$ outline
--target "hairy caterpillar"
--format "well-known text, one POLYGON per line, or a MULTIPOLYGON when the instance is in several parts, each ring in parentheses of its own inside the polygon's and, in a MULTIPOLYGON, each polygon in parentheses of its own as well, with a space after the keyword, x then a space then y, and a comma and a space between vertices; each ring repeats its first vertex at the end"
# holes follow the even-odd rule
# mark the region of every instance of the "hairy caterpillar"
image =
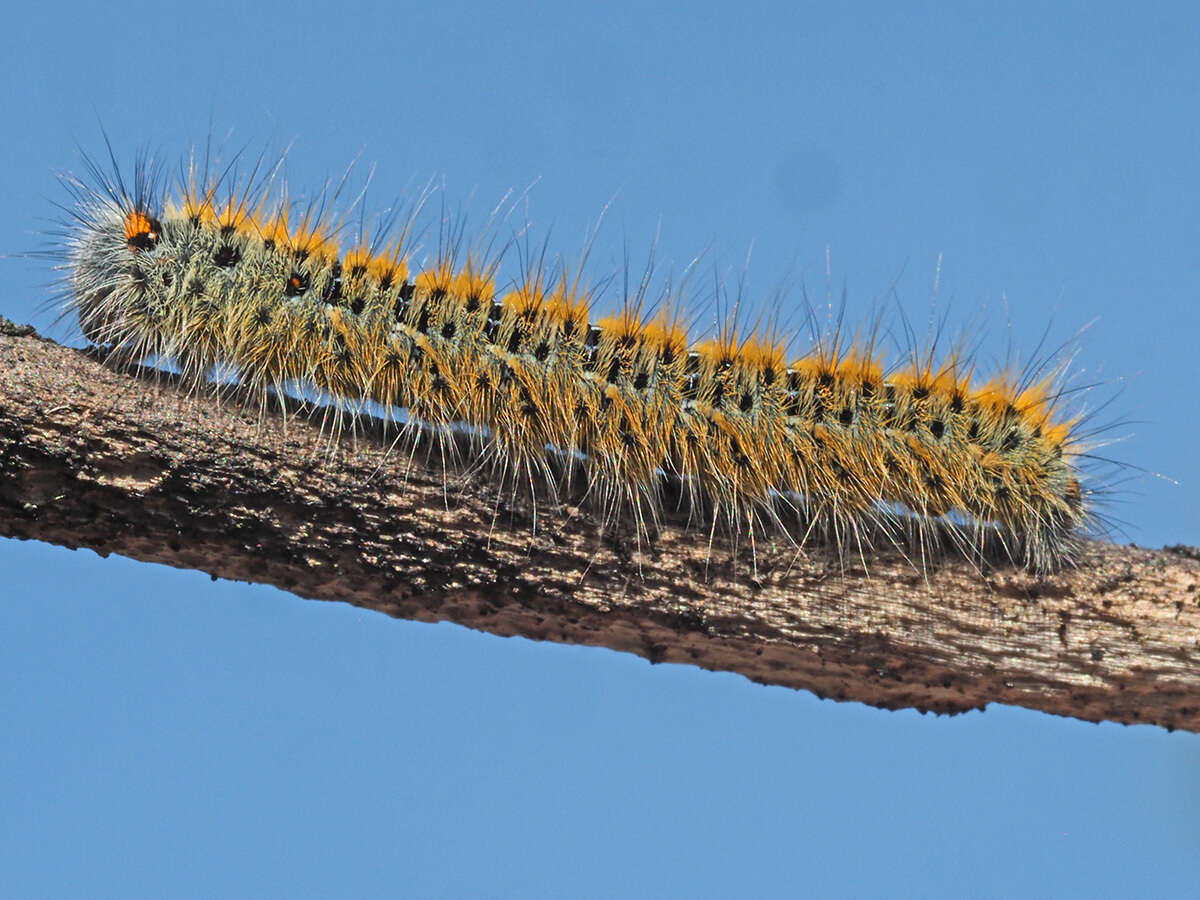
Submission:
POLYGON ((672 483, 690 505, 739 532, 773 528, 801 545, 817 536, 854 555, 865 555, 881 540, 897 546, 916 533, 923 552, 934 538, 974 559, 995 545, 1014 563, 1040 573, 1071 563, 1079 534, 1092 517, 1081 485, 1078 423, 1061 413, 1055 375, 1005 376, 976 386, 970 368, 953 356, 886 371, 873 342, 821 341, 802 357, 787 359, 784 342, 759 333, 741 337, 731 325, 709 340, 692 341, 668 302, 652 313, 636 290, 616 316, 592 318, 592 296, 563 267, 534 266, 502 292, 497 290, 497 260, 447 242, 424 267, 412 270, 408 230, 388 246, 365 238, 340 251, 337 218, 316 204, 298 212, 268 176, 236 185, 192 163, 171 195, 143 159, 131 191, 118 174, 91 167, 91 183, 69 180, 76 201, 67 241, 68 303, 88 339, 124 360, 169 359, 196 380, 223 366, 264 394, 298 384, 359 409, 369 402, 436 430, 466 427, 505 482, 556 484, 566 470, 584 473, 588 492, 610 513, 632 511, 640 527, 662 513, 672 483))

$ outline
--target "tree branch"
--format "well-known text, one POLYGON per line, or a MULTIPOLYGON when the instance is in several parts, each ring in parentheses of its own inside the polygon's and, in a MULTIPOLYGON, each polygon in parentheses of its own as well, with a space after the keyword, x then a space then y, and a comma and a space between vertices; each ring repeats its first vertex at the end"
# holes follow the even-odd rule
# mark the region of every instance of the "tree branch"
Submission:
POLYGON ((753 572, 747 551, 710 550, 707 535, 668 523, 639 554, 626 541, 602 537, 590 516, 567 507, 539 519, 535 530, 518 505, 498 504, 494 485, 389 448, 380 435, 362 432, 335 442, 304 417, 281 418, 207 392, 183 392, 166 377, 133 377, 112 372, 88 355, 37 337, 32 330, 0 320, 0 535, 82 547, 279 587, 307 598, 344 601, 402 618, 453 622, 497 634, 611 647, 661 662, 682 662, 874 706, 954 713, 1001 702, 1089 720, 1147 723, 1200 732, 1200 550, 1180 547, 1156 552, 1091 542, 1079 569, 1048 579, 1010 570, 981 575, 966 564, 947 563, 924 577, 899 558, 873 561, 869 573, 849 572, 778 542, 757 545, 753 572))

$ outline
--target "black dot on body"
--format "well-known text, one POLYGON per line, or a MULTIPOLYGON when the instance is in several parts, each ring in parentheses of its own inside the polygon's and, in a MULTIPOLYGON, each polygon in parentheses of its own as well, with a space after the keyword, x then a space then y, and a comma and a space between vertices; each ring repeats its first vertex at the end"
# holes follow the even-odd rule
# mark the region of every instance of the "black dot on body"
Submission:
POLYGON ((753 406, 753 397, 748 391, 742 394, 739 403, 739 410, 743 413, 749 413, 753 406))
POLYGON ((550 351, 549 345, 544 340, 537 345, 534 352, 534 356, 539 362, 543 362, 548 358, 550 351))
POLYGON ((622 364, 620 358, 616 358, 611 361, 607 377, 607 381, 610 383, 615 383, 620 376, 622 368, 622 364))
POLYGON ((730 454, 735 465, 742 467, 748 466, 750 461, 743 451, 740 442, 734 437, 730 437, 729 444, 730 454))
POLYGON ((940 420, 933 420, 929 425, 929 429, 934 438, 941 440, 945 432, 945 424, 940 420))
POLYGON ((452 321, 448 321, 443 324, 441 328, 441 334, 443 338, 451 339, 455 336, 456 330, 456 324, 452 321))
POLYGON ((853 424, 854 418, 854 410, 848 406, 842 409, 839 415, 839 420, 840 424, 847 427, 853 424))
POLYGON ((639 372, 634 379, 633 385, 636 390, 643 390, 647 386, 649 379, 647 372, 639 372))
POLYGON ((285 289, 285 295, 289 297, 295 297, 303 295, 310 288, 310 276, 305 272, 293 271, 287 281, 285 289))

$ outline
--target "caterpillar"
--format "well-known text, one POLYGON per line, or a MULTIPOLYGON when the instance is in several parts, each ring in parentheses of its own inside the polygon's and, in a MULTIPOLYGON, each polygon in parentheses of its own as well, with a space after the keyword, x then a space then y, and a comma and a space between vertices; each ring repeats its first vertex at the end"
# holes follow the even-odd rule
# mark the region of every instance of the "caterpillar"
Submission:
POLYGON ((801 547, 819 540, 866 558, 880 543, 899 547, 915 533, 923 550, 935 542, 975 560, 997 545, 1008 562, 1040 574, 1070 565, 1093 515, 1082 483, 1079 420, 1062 412, 1061 372, 1000 373, 981 383, 959 353, 935 363, 932 354, 888 370, 873 338, 816 340, 807 353, 789 358, 786 341, 759 328, 743 334, 731 323, 700 341, 690 336, 675 303, 647 304, 643 287, 630 291, 616 314, 595 316, 595 294, 563 265, 536 264, 498 290, 498 256, 450 239, 418 267, 408 226, 388 244, 364 227, 344 249, 338 243, 344 224, 323 199, 301 207, 277 187, 274 171, 239 181, 191 160, 173 186, 143 157, 129 187, 115 162, 111 173, 89 163, 89 179, 68 178, 74 201, 66 237, 66 306, 88 339, 118 361, 166 360, 197 381, 222 368, 262 396, 297 386, 360 410, 372 406, 438 433, 466 430, 500 482, 557 484, 577 472, 608 515, 629 511, 644 531, 676 502, 707 513, 692 526, 712 532, 718 521, 736 533, 774 530, 801 547))

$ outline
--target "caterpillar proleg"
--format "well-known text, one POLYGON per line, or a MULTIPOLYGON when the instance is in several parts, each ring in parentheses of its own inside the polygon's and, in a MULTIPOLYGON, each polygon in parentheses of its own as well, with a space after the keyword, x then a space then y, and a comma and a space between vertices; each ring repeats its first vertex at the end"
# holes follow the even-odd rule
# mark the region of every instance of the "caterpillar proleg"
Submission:
POLYGON ((996 545, 1011 563, 1040 573, 1069 565, 1092 515, 1082 481, 1079 421, 1064 412, 1058 370, 1052 367, 982 379, 957 355, 887 368, 872 338, 819 340, 806 354, 788 356, 788 341, 759 329, 743 334, 730 322, 707 340, 692 339, 671 301, 648 305, 643 289, 629 290, 617 314, 596 318, 593 293, 566 266, 535 264, 500 288, 498 255, 451 239, 418 266, 409 228, 387 245, 360 226, 357 240, 338 246, 344 223, 320 201, 301 207, 268 176, 239 183, 192 163, 170 190, 143 159, 131 184, 92 165, 88 180, 69 180, 75 199, 66 255, 68 305, 88 339, 124 361, 166 360, 197 381, 222 367, 263 395, 297 384, 358 410, 370 405, 437 431, 455 428, 469 432, 502 481, 559 483, 566 472, 582 473, 588 492, 610 516, 631 512, 639 526, 654 522, 677 494, 707 517, 694 525, 706 534, 717 521, 736 532, 773 531, 798 544, 831 541, 842 554, 867 557, 881 542, 897 547, 911 538, 977 558, 996 545))

